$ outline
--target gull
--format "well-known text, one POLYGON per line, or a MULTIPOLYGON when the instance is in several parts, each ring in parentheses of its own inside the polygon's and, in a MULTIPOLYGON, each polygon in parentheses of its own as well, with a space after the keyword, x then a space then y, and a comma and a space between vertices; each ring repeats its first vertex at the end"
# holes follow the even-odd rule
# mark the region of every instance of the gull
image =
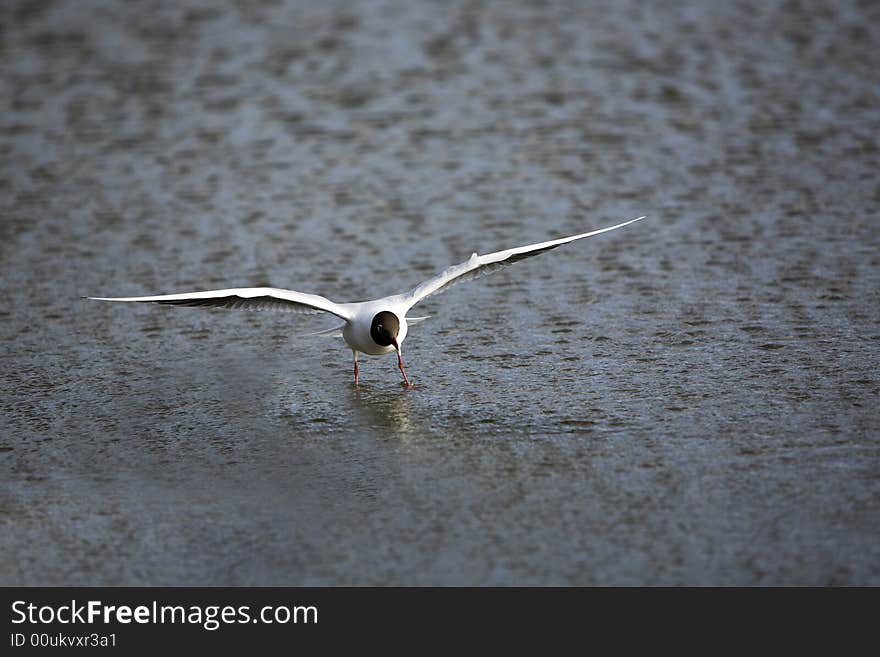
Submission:
POLYGON ((369 301, 349 303, 336 303, 322 296, 284 289, 265 287, 224 289, 189 293, 131 297, 86 297, 91 300, 119 302, 143 302, 192 307, 217 307, 256 310, 279 310, 302 314, 330 313, 344 320, 344 324, 315 334, 336 335, 340 333, 353 352, 355 387, 359 384, 358 354, 379 355, 395 353, 404 385, 412 386, 403 364, 401 347, 408 332, 408 326, 428 317, 406 317, 406 313, 418 303, 428 297, 445 291, 454 284, 475 279, 522 260, 579 240, 618 229, 641 220, 643 216, 616 225, 580 234, 481 255, 474 252, 468 260, 450 267, 405 293, 369 301))

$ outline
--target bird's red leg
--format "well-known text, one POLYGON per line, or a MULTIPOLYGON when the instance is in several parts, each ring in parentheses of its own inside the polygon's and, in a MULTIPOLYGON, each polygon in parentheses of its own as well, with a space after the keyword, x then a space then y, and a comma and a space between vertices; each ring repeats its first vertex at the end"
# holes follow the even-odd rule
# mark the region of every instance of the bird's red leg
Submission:
POLYGON ((354 354, 354 378, 355 386, 359 386, 359 368, 358 363, 357 352, 353 352, 354 354))
POLYGON ((403 377, 404 381, 407 386, 411 385, 406 374, 401 356, 398 350, 398 365, 403 377))

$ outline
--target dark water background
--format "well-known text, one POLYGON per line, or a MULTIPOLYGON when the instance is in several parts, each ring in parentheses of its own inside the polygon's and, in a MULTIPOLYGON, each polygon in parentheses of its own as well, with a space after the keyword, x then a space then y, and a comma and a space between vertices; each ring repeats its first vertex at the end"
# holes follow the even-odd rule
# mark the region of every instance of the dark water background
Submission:
POLYGON ((0 584, 880 584, 880 84, 880 5, 875 2, 358 2, 27 2, 0 5, 0 263, 2 267, 0 414, 0 584), (361 390, 351 386, 350 353, 339 340, 297 336, 332 325, 331 319, 81 302, 83 294, 126 295, 269 284, 349 301, 398 292, 469 255, 588 230, 642 214, 650 220, 525 262, 432 299, 415 309, 434 318, 412 329, 405 350, 417 390, 402 389, 392 358, 363 358, 361 390))

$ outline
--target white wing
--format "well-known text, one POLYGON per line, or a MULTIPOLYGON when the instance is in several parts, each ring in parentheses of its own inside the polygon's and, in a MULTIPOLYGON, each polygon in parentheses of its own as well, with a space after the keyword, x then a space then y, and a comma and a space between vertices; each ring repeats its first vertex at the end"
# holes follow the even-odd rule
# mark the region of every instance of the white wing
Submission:
POLYGON ((279 310, 297 313, 310 314, 321 312, 328 312, 349 321, 352 316, 348 309, 321 296, 276 288, 260 287, 258 288, 238 288, 179 294, 134 297, 112 298, 88 297, 88 299, 104 301, 145 302, 184 306, 237 308, 253 310, 279 310))
POLYGON ((531 257, 571 242, 617 229, 645 218, 645 216, 609 227, 585 233, 558 239, 486 254, 481 256, 475 253, 467 261, 452 266, 403 295, 403 299, 408 309, 428 296, 442 292, 457 283, 478 278, 526 258, 531 257))

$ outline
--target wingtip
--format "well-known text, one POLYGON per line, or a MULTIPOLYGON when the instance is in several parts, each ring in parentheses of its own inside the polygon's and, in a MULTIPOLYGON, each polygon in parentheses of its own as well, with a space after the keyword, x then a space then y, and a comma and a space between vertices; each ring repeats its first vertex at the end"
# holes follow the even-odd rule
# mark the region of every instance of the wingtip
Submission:
POLYGON ((633 223, 639 222, 647 217, 647 215, 643 215, 633 219, 629 220, 619 225, 621 227, 625 226, 630 225, 633 223))

